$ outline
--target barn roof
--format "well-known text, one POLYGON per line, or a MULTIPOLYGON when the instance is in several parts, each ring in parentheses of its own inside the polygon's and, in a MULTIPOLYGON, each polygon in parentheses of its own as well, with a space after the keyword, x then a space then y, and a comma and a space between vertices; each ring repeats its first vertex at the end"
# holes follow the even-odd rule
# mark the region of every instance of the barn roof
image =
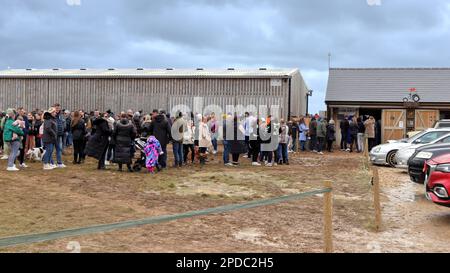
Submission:
POLYGON ((450 68, 332 68, 329 72, 328 84, 326 98, 326 102, 402 102, 405 97, 409 95, 411 89, 415 89, 417 93, 421 98, 421 102, 450 102, 450 68))
POLYGON ((286 78, 300 72, 298 69, 283 69, 279 68, 275 69, 270 68, 252 69, 236 69, 232 68, 226 69, 165 69, 148 69, 144 68, 130 69, 117 69, 112 68, 108 69, 10 69, 0 71, 0 78, 286 78))

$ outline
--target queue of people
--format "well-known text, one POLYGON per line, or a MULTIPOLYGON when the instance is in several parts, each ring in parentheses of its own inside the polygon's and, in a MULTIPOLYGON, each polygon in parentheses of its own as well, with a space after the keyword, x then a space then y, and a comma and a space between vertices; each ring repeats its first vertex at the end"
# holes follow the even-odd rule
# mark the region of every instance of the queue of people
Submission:
POLYGON ((376 121, 373 116, 369 116, 364 121, 364 117, 350 117, 345 115, 343 121, 342 119, 340 123, 341 139, 340 145, 341 151, 345 151, 351 153, 355 151, 359 153, 363 152, 365 148, 365 134, 368 138, 368 150, 370 151, 376 144, 376 121))
MULTIPOLYGON (((141 152, 144 156, 148 153, 153 159, 147 158, 147 170, 163 170, 167 168, 167 147, 171 142, 175 168, 197 163, 204 165, 209 162, 209 155, 215 156, 218 152, 219 138, 223 142, 223 165, 228 166, 239 166, 241 157, 251 161, 252 166, 262 166, 289 165, 289 154, 298 149, 302 151, 310 150, 322 155, 324 150, 331 152, 335 139, 335 124, 333 120, 328 121, 318 116, 294 118, 288 121, 271 116, 259 117, 247 112, 244 116, 230 113, 223 116, 223 123, 220 125, 215 114, 204 115, 178 112, 173 118, 163 110, 154 110, 148 114, 129 110, 116 115, 109 110, 104 113, 96 110, 88 114, 82 110, 74 111, 62 110, 61 104, 57 104, 45 111, 37 109, 28 113, 23 108, 7 110, 2 116, 0 129, 2 130, 0 142, 3 159, 8 159, 8 171, 17 171, 28 167, 25 162, 26 156, 35 154, 36 149, 41 151, 43 170, 50 170, 67 167, 63 161, 64 149, 73 146, 73 164, 77 165, 85 163, 86 156, 97 160, 97 170, 103 170, 116 163, 120 172, 125 164, 129 172, 134 172, 133 161, 136 152, 135 139, 142 138, 147 142, 152 136, 152 141, 147 143, 148 147, 142 147, 141 152), (16 168, 16 160, 19 164, 16 168)), ((352 124, 349 128, 351 136, 350 149, 357 142, 359 129, 352 124)))

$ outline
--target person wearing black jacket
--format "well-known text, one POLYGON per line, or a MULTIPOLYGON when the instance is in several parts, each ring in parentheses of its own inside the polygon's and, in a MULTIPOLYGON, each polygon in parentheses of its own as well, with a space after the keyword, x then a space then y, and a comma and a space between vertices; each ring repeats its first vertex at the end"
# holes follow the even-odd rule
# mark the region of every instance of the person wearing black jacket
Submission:
POLYGON ((133 172, 131 167, 132 159, 132 147, 134 144, 134 140, 137 135, 137 130, 131 121, 129 121, 126 114, 122 114, 120 121, 116 123, 114 132, 112 136, 112 139, 115 144, 113 163, 118 163, 119 171, 122 171, 123 164, 126 164, 129 172, 133 172))
POLYGON ((56 112, 56 108, 50 108, 49 111, 44 113, 44 124, 42 141, 44 146, 45 152, 43 159, 44 166, 44 170, 51 170, 55 168, 55 167, 51 165, 52 155, 54 150, 57 143, 57 131, 56 112))
POLYGON ((155 117, 154 121, 150 124, 150 135, 153 135, 160 143, 163 153, 164 154, 160 155, 158 160, 161 167, 163 169, 167 168, 167 145, 169 144, 171 137, 171 128, 167 119, 164 111, 160 111, 159 115, 155 117))
POLYGON ((348 144, 349 144, 350 148, 350 152, 352 153, 355 147, 358 152, 359 152, 357 145, 357 137, 359 129, 356 117, 353 117, 352 120, 349 125, 350 140, 348 144))
POLYGON ((70 131, 72 136, 74 151, 74 159, 73 164, 81 164, 81 159, 82 161, 84 151, 83 150, 85 140, 86 132, 87 134, 85 123, 81 116, 79 111, 75 111, 71 120, 70 127, 70 131))
POLYGON ((252 165, 255 166, 261 166, 261 165, 258 161, 258 155, 260 154, 261 146, 261 141, 259 129, 260 120, 258 118, 252 121, 253 124, 250 124, 251 130, 249 131, 251 131, 249 139, 249 144, 251 153, 252 161, 252 165))
POLYGON ((289 135, 291 136, 292 140, 292 146, 288 148, 292 151, 297 151, 298 140, 299 132, 299 125, 297 119, 293 119, 292 121, 288 123, 289 129, 289 135))
POLYGON ((109 142, 109 137, 112 133, 112 130, 110 128, 106 119, 102 117, 100 117, 93 121, 93 125, 96 129, 94 135, 91 136, 86 146, 85 153, 86 155, 94 158, 98 160, 98 165, 97 170, 106 170, 105 163, 105 159, 108 146, 109 142))
POLYGON ((330 120, 328 125, 327 128, 326 138, 327 140, 327 146, 328 152, 330 152, 331 153, 333 149, 333 143, 336 139, 335 134, 335 122, 334 120, 330 120))
POLYGON ((346 114, 344 118, 344 119, 340 121, 341 140, 340 145, 342 151, 348 150, 347 149, 347 140, 349 128, 350 125, 348 120, 348 116, 346 114))
POLYGON ((41 115, 38 113, 36 113, 34 117, 35 117, 35 121, 33 127, 34 125, 34 129, 37 133, 36 132, 35 143, 35 147, 37 148, 41 148, 42 146, 42 136, 40 131, 41 127, 42 123, 43 124, 41 115))
POLYGON ((232 126, 233 137, 229 142, 230 148, 230 152, 232 155, 232 164, 236 166, 239 165, 239 158, 240 154, 244 154, 247 152, 247 148, 245 144, 245 132, 244 127, 240 124, 237 116, 235 115, 233 119, 233 128, 232 126))
POLYGON ((39 132, 39 127, 36 127, 35 124, 35 115, 34 117, 33 113, 28 113, 29 126, 28 137, 26 143, 25 154, 27 154, 29 150, 31 150, 35 148, 36 146, 36 138, 39 132))

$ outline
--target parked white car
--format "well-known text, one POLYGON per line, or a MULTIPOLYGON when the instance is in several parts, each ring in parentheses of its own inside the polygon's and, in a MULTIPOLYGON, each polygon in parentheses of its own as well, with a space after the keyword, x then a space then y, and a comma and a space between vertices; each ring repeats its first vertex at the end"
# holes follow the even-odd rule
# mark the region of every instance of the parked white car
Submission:
MULTIPOLYGON (((428 134, 417 140, 421 140, 419 144, 414 144, 409 147, 405 148, 402 149, 397 152, 395 158, 396 163, 397 163, 395 167, 398 168, 407 169, 408 167, 408 162, 410 158, 416 151, 419 148, 429 144, 435 144, 450 143, 450 129, 447 133, 440 137, 431 141, 428 140, 435 138, 437 134, 438 135, 442 133, 439 131, 434 132, 434 134, 428 134)), ((442 129, 445 130, 447 129, 442 129)))
POLYGON ((397 141, 390 141, 386 144, 382 144, 375 147, 370 151, 370 160, 372 164, 379 165, 388 165, 394 168, 397 164, 396 159, 396 155, 398 151, 402 149, 407 148, 413 145, 428 144, 433 141, 450 133, 450 128, 446 128, 442 129, 428 129, 408 139, 404 139, 397 141))

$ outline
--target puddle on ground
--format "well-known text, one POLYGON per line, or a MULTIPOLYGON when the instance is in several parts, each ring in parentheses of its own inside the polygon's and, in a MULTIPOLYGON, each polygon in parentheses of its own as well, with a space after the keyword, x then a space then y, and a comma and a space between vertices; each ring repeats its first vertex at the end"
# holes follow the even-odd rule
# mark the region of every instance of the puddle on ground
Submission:
POLYGON ((257 228, 246 228, 234 233, 233 232, 233 237, 238 240, 245 241, 253 244, 267 247, 280 248, 285 248, 288 247, 284 244, 280 242, 276 242, 270 241, 264 238, 267 235, 259 229, 257 228))

